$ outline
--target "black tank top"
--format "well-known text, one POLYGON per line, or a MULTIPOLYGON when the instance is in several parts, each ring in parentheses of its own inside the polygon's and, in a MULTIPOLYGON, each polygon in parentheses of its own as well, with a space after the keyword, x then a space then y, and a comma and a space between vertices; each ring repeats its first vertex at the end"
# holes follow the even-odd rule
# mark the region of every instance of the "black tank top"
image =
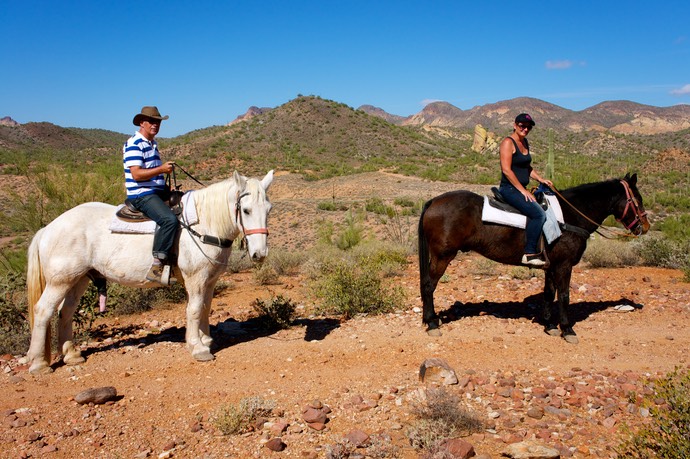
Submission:
MULTIPOLYGON (((525 145, 527 149, 527 154, 523 155, 520 151, 516 142, 512 137, 508 137, 513 143, 515 147, 515 151, 512 156, 511 161, 511 169, 516 176, 519 182, 526 188, 530 181, 531 163, 532 159, 529 150, 529 145, 526 138, 525 141, 525 145)), ((502 172, 500 185, 503 186, 508 185, 512 185, 506 176, 502 172)))

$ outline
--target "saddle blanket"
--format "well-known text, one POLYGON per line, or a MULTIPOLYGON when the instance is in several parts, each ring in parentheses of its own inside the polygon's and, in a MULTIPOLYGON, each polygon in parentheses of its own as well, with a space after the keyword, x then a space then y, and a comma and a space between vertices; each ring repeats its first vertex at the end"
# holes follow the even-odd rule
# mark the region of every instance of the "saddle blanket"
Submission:
MULTIPOLYGON (((127 222, 120 219, 116 216, 116 212, 125 205, 121 204, 116 209, 111 220, 109 227, 110 231, 116 233, 143 234, 151 234, 155 233, 157 224, 153 220, 148 220, 140 222, 127 222)), ((189 191, 182 196, 183 211, 179 218, 183 220, 188 225, 193 225, 199 222, 195 204, 193 191, 189 191)))
MULTIPOLYGON (((490 205, 488 196, 484 196, 484 202, 482 212, 482 221, 492 223, 496 223, 523 229, 525 228, 527 219, 524 215, 518 213, 508 212, 494 207, 490 205)), ((561 234, 559 223, 564 223, 562 210, 556 196, 549 195, 545 195, 549 204, 546 213, 547 220, 544 225, 544 233, 548 243, 550 243, 559 237, 561 234)))

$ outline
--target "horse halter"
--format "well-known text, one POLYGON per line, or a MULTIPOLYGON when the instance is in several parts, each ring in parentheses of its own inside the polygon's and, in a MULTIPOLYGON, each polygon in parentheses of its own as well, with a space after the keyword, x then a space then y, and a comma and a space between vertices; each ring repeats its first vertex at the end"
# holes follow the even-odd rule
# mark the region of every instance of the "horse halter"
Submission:
POLYGON ((636 235, 642 234, 642 219, 646 216, 647 212, 642 210, 629 185, 624 179, 619 182, 622 184, 626 194, 626 204, 620 218, 616 218, 627 230, 636 235), (632 211, 634 217, 631 222, 627 224, 623 221, 630 210, 632 211))
POLYGON ((249 192, 241 193, 238 190, 235 206, 235 215, 237 224, 240 228, 244 236, 245 237, 249 235, 258 234, 264 234, 268 235, 270 233, 266 227, 261 228, 249 229, 245 229, 244 224, 242 218, 241 199, 251 194, 249 192))

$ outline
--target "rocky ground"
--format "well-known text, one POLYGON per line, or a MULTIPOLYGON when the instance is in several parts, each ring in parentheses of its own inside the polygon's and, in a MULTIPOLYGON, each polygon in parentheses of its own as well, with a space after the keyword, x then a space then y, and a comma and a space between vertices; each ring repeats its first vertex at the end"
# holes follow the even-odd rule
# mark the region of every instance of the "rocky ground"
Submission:
MULTIPOLYGON (((650 417, 641 397, 649 392, 647 378, 661 376, 679 366, 688 368, 690 292, 679 271, 651 268, 589 269, 585 264, 575 268, 571 285, 571 314, 581 343, 573 345, 544 333, 537 320, 542 278, 514 278, 511 267, 486 267, 476 255, 464 255, 454 261, 436 293, 437 307, 445 316, 441 337, 429 337, 422 326, 416 262, 412 256, 404 273, 390 280, 405 288, 407 299, 395 313, 346 321, 308 315, 312 302, 303 276, 281 277, 279 285, 258 286, 251 271, 225 275, 229 287, 214 298, 211 319, 216 361, 196 364, 184 346, 184 304, 174 304, 138 315, 98 318, 96 337, 83 345, 86 363, 75 367, 58 366, 48 375, 31 376, 14 356, 0 356, 0 457, 207 458, 283 457, 294 458, 349 457, 419 457, 420 452, 410 445, 410 436, 418 424, 417 413, 425 398, 440 392, 481 422, 481 430, 463 438, 483 457, 499 457, 510 446, 528 440, 557 450, 562 457, 613 457, 625 426, 638 426, 650 417), (251 302, 281 294, 298 303, 299 321, 290 329, 269 333, 253 326, 251 302), (249 433, 223 436, 217 420, 224 409, 250 397, 273 404, 273 411, 249 433), (113 386, 119 396, 104 404, 79 404, 77 395, 86 389, 113 386), (440 359, 457 374, 457 384, 446 385, 442 372, 428 370, 425 381, 419 381, 420 365, 428 359, 440 359)), ((326 199, 362 201, 371 195, 429 197, 451 186, 380 174, 307 184, 292 176, 278 176, 270 194, 275 205, 270 226, 272 243, 286 248, 310 244, 314 219, 335 217, 317 211, 314 204, 326 199)))

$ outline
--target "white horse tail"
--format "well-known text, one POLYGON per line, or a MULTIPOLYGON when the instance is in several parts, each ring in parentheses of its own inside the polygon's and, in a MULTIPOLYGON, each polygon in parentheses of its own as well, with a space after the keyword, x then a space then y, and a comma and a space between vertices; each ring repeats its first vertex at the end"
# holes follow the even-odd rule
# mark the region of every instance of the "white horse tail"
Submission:
MULTIPOLYGON (((41 264, 39 253, 39 243, 44 230, 42 227, 35 235, 28 249, 27 264, 27 286, 28 316, 30 329, 33 330, 34 320, 34 309, 40 298, 45 288, 46 283, 41 264)), ((46 342, 45 351, 47 360, 50 361, 51 338, 51 328, 49 324, 46 331, 46 342)))

